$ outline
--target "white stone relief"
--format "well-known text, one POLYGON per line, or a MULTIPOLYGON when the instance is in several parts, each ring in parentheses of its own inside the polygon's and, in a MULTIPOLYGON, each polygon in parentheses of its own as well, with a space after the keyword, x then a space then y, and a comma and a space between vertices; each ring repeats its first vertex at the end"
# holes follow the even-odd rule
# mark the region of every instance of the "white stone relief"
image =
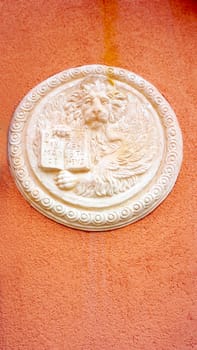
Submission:
POLYGON ((17 180, 17 184, 31 204, 44 214, 63 224, 77 228, 88 230, 104 230, 125 225, 142 217, 152 210, 165 198, 174 183, 179 170, 182 156, 182 143, 180 131, 174 114, 167 102, 151 85, 133 73, 117 68, 95 65, 69 70, 58 74, 35 88, 22 102, 15 114, 11 125, 9 141, 10 145, 9 150, 12 171, 17 180), (171 151, 166 151, 172 143, 169 124, 171 120, 175 133, 173 140, 175 145, 173 156, 171 151), (170 153, 173 160, 168 165, 173 167, 171 178, 169 176, 170 168, 166 168, 166 160, 170 153), (23 156, 18 157, 19 148, 23 156), (23 168, 19 166, 21 160, 24 164, 23 168), (25 125, 21 125, 25 120, 29 122, 25 125))

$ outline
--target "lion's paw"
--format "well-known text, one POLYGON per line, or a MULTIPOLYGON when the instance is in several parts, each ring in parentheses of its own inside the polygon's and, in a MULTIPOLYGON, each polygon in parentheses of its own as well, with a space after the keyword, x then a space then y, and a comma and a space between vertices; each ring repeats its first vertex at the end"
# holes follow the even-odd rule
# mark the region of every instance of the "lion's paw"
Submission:
POLYGON ((65 190, 69 190, 73 188, 77 184, 78 180, 76 175, 74 175, 68 171, 64 170, 62 171, 60 171, 58 175, 55 178, 56 185, 61 189, 65 190))

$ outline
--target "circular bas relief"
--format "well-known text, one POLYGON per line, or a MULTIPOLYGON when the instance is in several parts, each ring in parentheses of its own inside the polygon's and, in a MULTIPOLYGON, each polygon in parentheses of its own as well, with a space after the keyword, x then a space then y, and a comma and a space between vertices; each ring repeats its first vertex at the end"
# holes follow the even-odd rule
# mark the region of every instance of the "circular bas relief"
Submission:
POLYGON ((182 160, 182 137, 176 117, 172 109, 168 103, 155 87, 136 74, 123 69, 99 65, 88 65, 67 70, 49 78, 30 91, 24 98, 14 113, 10 127, 8 147, 10 167, 18 188, 27 201, 40 212, 50 218, 64 225, 87 231, 102 231, 124 226, 142 218, 158 206, 170 192, 176 180, 182 160))

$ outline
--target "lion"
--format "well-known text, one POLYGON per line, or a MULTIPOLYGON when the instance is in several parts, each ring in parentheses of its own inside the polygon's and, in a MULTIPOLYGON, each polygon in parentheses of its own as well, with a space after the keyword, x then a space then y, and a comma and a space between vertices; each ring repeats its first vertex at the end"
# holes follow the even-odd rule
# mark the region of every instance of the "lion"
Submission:
MULTIPOLYGON (((90 168, 80 172, 73 171, 67 169, 59 171, 55 178, 56 185, 62 190, 73 190, 76 194, 88 197, 112 196, 126 191, 136 183, 137 176, 143 174, 150 166, 151 161, 153 157, 153 152, 149 152, 152 146, 150 133, 147 133, 147 123, 142 123, 131 135, 131 131, 128 127, 128 105, 129 103, 127 94, 119 90, 112 79, 105 77, 93 75, 82 80, 78 88, 74 90, 64 104, 65 118, 65 129, 81 129, 86 133, 88 141, 91 163, 90 168)), ((64 126, 61 131, 59 127, 59 135, 63 132, 64 126)))

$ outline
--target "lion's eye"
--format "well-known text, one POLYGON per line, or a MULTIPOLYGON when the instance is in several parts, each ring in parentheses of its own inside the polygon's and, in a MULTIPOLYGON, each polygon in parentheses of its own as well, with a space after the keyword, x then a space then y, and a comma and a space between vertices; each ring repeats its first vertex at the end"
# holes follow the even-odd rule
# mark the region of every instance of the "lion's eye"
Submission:
POLYGON ((109 101, 105 98, 102 98, 101 101, 102 104, 108 104, 109 101))
POLYGON ((92 103, 92 100, 89 98, 88 98, 84 101, 85 105, 86 103, 87 105, 92 103))

